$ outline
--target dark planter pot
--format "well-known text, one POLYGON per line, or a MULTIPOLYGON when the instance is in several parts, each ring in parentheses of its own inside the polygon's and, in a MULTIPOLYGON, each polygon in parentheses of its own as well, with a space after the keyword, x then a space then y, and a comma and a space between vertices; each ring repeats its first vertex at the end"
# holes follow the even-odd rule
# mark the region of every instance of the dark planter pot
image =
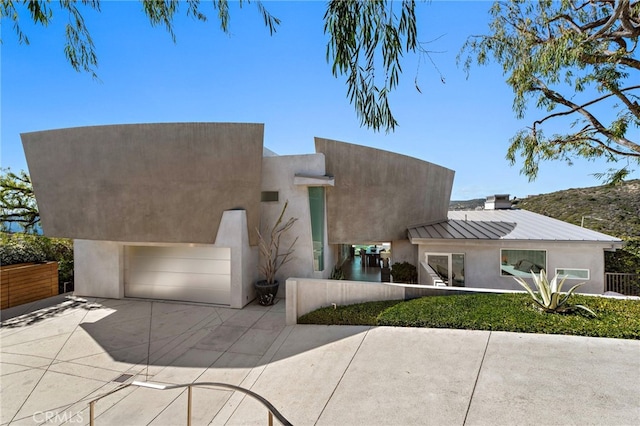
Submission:
POLYGON ((382 267, 384 268, 381 268, 381 282, 391 282, 391 279, 390 268, 386 267, 382 267))
POLYGON ((254 286, 257 294, 258 304, 265 306, 273 305, 277 294, 279 284, 277 280, 272 284, 268 284, 266 280, 262 280, 257 282, 256 282, 254 286))

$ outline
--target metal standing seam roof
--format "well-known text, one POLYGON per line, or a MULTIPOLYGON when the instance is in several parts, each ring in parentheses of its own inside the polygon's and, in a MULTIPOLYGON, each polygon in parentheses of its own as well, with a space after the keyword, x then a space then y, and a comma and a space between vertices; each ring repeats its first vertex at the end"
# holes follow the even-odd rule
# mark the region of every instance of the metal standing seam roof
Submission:
POLYGON ((408 228, 409 240, 423 239, 490 240, 537 240, 560 241, 581 241, 615 243, 621 244, 622 240, 618 238, 525 210, 506 209, 504 210, 452 211, 448 212, 448 220, 433 224, 412 226, 408 228))
POLYGON ((447 239, 484 239, 486 240, 499 239, 510 232, 516 227, 516 223, 502 222, 453 220, 451 219, 446 221, 433 224, 413 227, 409 229, 410 238, 447 239))

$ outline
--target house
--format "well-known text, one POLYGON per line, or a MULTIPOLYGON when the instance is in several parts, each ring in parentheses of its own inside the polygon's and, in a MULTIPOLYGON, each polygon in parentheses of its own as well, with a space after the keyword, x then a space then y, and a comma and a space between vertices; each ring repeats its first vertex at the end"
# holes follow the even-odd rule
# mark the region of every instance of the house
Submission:
POLYGON ((133 297, 201 302, 241 308, 255 298, 253 283, 258 279, 257 229, 264 233, 272 226, 288 200, 287 215, 299 219, 282 242, 283 247, 298 238, 293 258, 278 272, 281 283, 289 277, 328 279, 333 267, 350 256, 353 245, 383 243, 391 247, 391 262, 407 261, 418 266, 421 285, 517 288, 512 276, 545 269, 587 282, 583 291, 602 294, 604 287, 604 251, 621 247, 618 239, 524 211, 507 209, 503 195, 494 197, 491 211, 448 212, 454 171, 428 162, 392 152, 316 137, 314 154, 278 156, 263 146, 264 125, 240 123, 163 123, 82 127, 25 133, 21 135, 45 236, 74 238, 75 288, 76 295, 111 298, 133 297))
POLYGON ((529 278, 532 272, 539 273, 543 268, 551 278, 555 274, 567 277, 567 284, 585 283, 578 291, 586 293, 602 294, 605 288, 604 251, 613 251, 623 246, 620 239, 525 210, 511 209, 511 203, 504 202, 508 195, 488 196, 485 210, 463 211, 450 211, 446 221, 410 227, 408 231, 410 241, 418 247, 420 261, 419 274, 420 283, 427 285, 451 286, 521 290, 513 276, 529 278))
POLYGON ((425 161, 390 152, 316 137, 316 154, 277 156, 263 146, 263 124, 217 123, 164 123, 82 127, 25 133, 21 135, 45 236, 74 238, 75 290, 77 295, 111 298, 135 297, 203 302, 241 308, 255 298, 253 284, 258 278, 257 228, 264 232, 273 224, 287 199, 289 203, 286 215, 299 218, 287 238, 298 238, 294 258, 279 271, 279 277, 328 278, 333 267, 349 255, 352 244, 390 243, 394 261, 417 263, 417 250, 407 239, 407 224, 446 221, 454 171, 425 161))

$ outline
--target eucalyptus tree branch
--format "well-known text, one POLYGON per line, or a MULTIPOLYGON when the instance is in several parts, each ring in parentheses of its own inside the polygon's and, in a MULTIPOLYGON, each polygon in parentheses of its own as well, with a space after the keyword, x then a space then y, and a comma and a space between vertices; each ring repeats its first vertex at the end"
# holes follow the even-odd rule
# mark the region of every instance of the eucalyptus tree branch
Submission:
POLYGON ((399 16, 392 8, 391 1, 330 0, 324 16, 325 23, 324 30, 329 36, 326 53, 327 61, 332 63, 332 72, 335 77, 346 76, 347 96, 354 107, 362 125, 378 130, 392 131, 398 122, 390 109, 388 95, 399 83, 399 76, 402 71, 400 60, 404 52, 415 52, 418 46, 415 10, 415 0, 402 0, 399 16))
POLYGON ((618 0, 617 4, 614 8, 613 12, 609 18, 605 22, 601 28, 590 36, 587 40, 593 40, 599 37, 607 32, 614 24, 622 14, 625 9, 629 7, 629 0, 618 0))
POLYGON ((624 156, 640 158, 640 153, 635 153, 626 151, 622 151, 615 149, 615 148, 605 144, 603 141, 597 138, 585 136, 584 139, 588 140, 598 145, 605 150, 617 155, 624 156))
POLYGON ((535 79, 539 86, 532 88, 533 91, 541 91, 550 99, 569 108, 585 117, 594 127, 598 132, 619 145, 623 146, 631 151, 631 155, 636 156, 632 152, 640 153, 640 145, 639 145, 624 137, 618 136, 609 131, 595 116, 583 107, 570 101, 557 92, 549 88, 543 83, 539 79, 535 79))
MULTIPOLYGON (((534 124, 541 124, 549 119, 573 114, 581 109, 583 109, 601 101, 611 97, 615 95, 614 93, 609 93, 607 94, 583 104, 575 107, 572 107, 568 110, 555 113, 548 115, 541 119, 534 122, 534 124)), ((628 87, 620 90, 618 92, 640 89, 640 85, 628 87)), ((626 97, 627 102, 630 102, 626 97)), ((558 93, 557 96, 561 96, 558 93)))

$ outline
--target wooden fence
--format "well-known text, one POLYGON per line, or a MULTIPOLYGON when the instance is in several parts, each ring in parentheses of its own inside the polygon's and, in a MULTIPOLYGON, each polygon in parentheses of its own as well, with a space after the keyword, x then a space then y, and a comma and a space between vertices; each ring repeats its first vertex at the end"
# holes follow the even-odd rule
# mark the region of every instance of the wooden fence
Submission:
POLYGON ((26 263, 4 266, 0 267, 1 282, 0 285, 0 309, 4 309, 57 295, 58 293, 58 266, 57 262, 48 262, 44 263, 26 263))
POLYGON ((611 291, 632 296, 640 296, 640 274, 624 273, 605 273, 606 283, 605 291, 611 291))

